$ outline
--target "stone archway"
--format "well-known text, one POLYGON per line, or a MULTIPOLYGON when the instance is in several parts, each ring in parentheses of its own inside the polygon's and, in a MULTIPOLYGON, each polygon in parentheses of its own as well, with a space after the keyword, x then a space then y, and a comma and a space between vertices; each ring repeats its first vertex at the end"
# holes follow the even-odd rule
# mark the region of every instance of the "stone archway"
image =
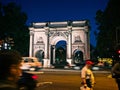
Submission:
POLYGON ((66 38, 62 36, 58 36, 60 37, 56 36, 52 38, 51 39, 51 43, 50 41, 51 47, 51 52, 50 50, 51 54, 51 64, 53 64, 58 63, 58 64, 62 61, 66 61, 67 57, 66 55, 67 51, 66 52, 67 48, 66 50, 67 47, 66 42, 67 44, 66 39, 66 38))
POLYGON ((75 49, 79 48, 78 49, 83 52, 81 53, 80 51, 80 55, 83 55, 83 59, 85 60, 90 58, 90 50, 89 33, 89 22, 87 20, 83 20, 79 21, 71 21, 53 22, 42 22, 32 23, 32 26, 29 28, 30 32, 30 41, 29 56, 36 56, 36 51, 38 51, 38 57, 42 58, 39 55, 39 50, 43 50, 44 52, 44 60, 43 58, 44 63, 44 67, 50 67, 52 62, 53 64, 55 61, 55 46, 58 42, 62 40, 66 41, 67 45, 66 46, 67 50, 66 59, 69 64, 72 65, 73 59, 72 57, 73 53, 72 53, 75 49), (52 48, 52 53, 51 51, 52 48), (53 58, 54 60, 51 59, 53 58))
POLYGON ((40 63, 41 61, 43 65, 44 53, 44 51, 42 50, 38 50, 35 55, 35 57, 37 57, 40 63))
POLYGON ((73 63, 75 64, 79 64, 84 61, 83 58, 83 52, 77 49, 77 51, 76 49, 73 53, 73 63))
POLYGON ((65 50, 67 50, 66 47, 66 42, 64 41, 59 41, 56 45, 55 58, 56 63, 60 64, 67 61, 65 60, 67 59, 66 56, 67 51, 65 50), (63 42, 64 42, 64 43, 63 44, 63 42))

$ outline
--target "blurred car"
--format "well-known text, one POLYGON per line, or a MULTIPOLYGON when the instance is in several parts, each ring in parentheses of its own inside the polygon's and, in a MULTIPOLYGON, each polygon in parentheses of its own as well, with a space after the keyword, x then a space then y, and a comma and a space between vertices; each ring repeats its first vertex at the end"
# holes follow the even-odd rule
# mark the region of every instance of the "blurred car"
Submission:
POLYGON ((85 65, 85 61, 82 61, 76 64, 75 62, 74 66, 71 67, 76 70, 81 70, 85 65))
POLYGON ((96 71, 100 70, 100 67, 98 66, 94 66, 93 65, 92 70, 96 71))
POLYGON ((23 71, 22 76, 20 78, 17 83, 18 87, 19 90, 34 90, 37 86, 38 81, 37 80, 38 76, 31 73, 28 73, 23 71))
POLYGON ((21 57, 23 58, 22 63, 21 69, 24 70, 28 71, 26 70, 33 71, 37 71, 41 69, 42 67, 42 62, 39 62, 38 58, 34 57, 21 57))

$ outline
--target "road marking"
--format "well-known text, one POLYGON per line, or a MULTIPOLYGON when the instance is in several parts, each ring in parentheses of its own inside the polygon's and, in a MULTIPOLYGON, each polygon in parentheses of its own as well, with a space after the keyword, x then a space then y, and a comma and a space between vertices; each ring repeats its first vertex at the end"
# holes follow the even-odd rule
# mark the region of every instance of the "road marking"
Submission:
POLYGON ((34 71, 26 71, 27 73, 34 74, 43 74, 45 72, 39 71, 41 72, 36 71, 38 72, 34 71))
POLYGON ((39 84, 38 82, 36 86, 38 87, 46 85, 50 85, 54 83, 52 82, 39 82, 39 84))

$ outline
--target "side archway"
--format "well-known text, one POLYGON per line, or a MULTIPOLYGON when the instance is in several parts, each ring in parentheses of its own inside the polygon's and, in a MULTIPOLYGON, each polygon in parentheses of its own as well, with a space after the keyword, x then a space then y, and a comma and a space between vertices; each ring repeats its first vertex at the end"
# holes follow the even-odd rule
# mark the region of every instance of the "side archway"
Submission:
POLYGON ((43 65, 44 53, 44 51, 42 50, 38 50, 35 55, 35 57, 37 57, 40 63, 41 61, 43 65))
POLYGON ((73 53, 73 63, 75 64, 79 64, 83 62, 84 61, 83 58, 83 52, 79 50, 75 50, 73 53))

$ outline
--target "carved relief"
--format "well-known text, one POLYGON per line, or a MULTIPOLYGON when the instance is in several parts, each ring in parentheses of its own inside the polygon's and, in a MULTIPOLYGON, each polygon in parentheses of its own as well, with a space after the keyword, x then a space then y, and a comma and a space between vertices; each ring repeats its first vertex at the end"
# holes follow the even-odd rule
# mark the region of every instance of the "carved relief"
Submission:
POLYGON ((36 43, 37 44, 44 43, 43 40, 42 36, 41 38, 40 36, 36 43))
POLYGON ((78 35, 76 36, 75 37, 75 42, 82 42, 80 36, 78 35))
POLYGON ((52 31, 46 31, 45 34, 50 37, 55 33, 52 31))
POLYGON ((43 38, 41 37, 39 37, 35 45, 34 46, 35 51, 36 49, 38 50, 42 49, 40 50, 44 50, 45 46, 43 40, 43 38))
POLYGON ((53 36, 53 37, 57 36, 61 36, 65 37, 65 34, 61 32, 58 32, 56 31, 53 36))

